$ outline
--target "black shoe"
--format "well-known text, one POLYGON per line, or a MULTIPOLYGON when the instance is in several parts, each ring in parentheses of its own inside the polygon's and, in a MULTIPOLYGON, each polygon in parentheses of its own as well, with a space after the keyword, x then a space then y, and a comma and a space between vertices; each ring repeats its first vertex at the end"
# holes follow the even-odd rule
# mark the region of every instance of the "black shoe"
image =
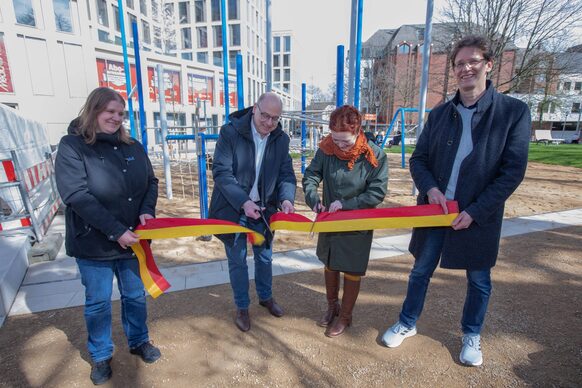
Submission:
POLYGON ((250 318, 248 309, 237 309, 235 317, 235 324, 240 331, 246 332, 250 330, 250 318))
POLYGON ((140 356, 144 362, 149 363, 153 363, 158 360, 161 356, 161 352, 157 347, 153 346, 151 342, 149 341, 135 348, 130 349, 130 353, 140 356))
POLYGON ((90 378, 94 385, 100 385, 105 383, 111 378, 112 374, 112 370, 110 365, 111 359, 110 357, 109 359, 93 363, 91 367, 91 371, 90 378))
POLYGON ((273 298, 264 301, 260 301, 259 304, 262 306, 267 308, 271 315, 275 316, 276 317, 281 317, 285 314, 284 313, 283 309, 277 304, 273 298))

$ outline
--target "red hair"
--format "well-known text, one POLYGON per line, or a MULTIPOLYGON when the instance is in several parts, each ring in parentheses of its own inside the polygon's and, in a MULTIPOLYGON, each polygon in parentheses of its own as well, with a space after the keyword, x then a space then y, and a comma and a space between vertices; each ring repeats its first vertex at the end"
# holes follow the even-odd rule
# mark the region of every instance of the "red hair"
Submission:
POLYGON ((361 126, 362 116, 360 112, 354 106, 348 105, 344 105, 337 108, 331 113, 330 120, 329 128, 335 132, 350 132, 355 135, 355 134, 359 133, 361 126))

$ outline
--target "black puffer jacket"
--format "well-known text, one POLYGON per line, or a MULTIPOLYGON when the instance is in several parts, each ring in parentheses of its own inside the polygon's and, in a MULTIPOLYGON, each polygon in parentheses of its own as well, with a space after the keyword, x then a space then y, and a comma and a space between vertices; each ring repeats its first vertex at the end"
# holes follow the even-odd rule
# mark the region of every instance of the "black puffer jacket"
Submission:
MULTIPOLYGON (((69 135, 64 136, 60 142, 55 164, 57 186, 62 199, 66 206, 66 251, 69 256, 88 259, 107 260, 133 257, 131 249, 122 249, 116 240, 128 229, 133 229, 139 224, 139 214, 149 214, 154 216, 158 192, 158 181, 153 172, 152 166, 141 144, 136 141, 129 145, 119 141, 117 135, 98 134, 96 142, 92 145, 86 144, 83 138, 75 133, 74 128, 69 128, 69 135)), ((74 120, 70 126, 76 125, 74 120)))
MULTIPOLYGON (((209 217, 238 223, 241 214, 243 214, 242 205, 250 199, 249 194, 255 181, 255 147, 251 129, 252 107, 235 112, 229 116, 230 122, 221 128, 214 155, 212 172, 214 180, 214 188, 211 199, 209 217)), ((270 134, 266 145, 258 181, 258 188, 262 206, 266 207, 265 216, 267 220, 276 212, 283 200, 288 200, 293 204, 296 190, 296 180, 289 151, 289 138, 282 130, 280 125, 270 134)), ((234 235, 217 235, 222 241, 230 241, 234 235)), ((267 239, 273 236, 267 235, 267 239)))

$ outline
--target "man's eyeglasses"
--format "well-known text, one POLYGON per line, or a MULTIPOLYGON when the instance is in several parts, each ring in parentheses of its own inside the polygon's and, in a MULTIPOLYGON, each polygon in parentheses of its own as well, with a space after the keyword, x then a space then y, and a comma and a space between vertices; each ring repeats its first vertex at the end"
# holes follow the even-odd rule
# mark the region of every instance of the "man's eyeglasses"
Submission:
POLYGON ((280 116, 272 116, 267 113, 263 112, 258 104, 256 104, 258 111, 259 109, 260 116, 263 121, 267 121, 271 120, 274 123, 278 123, 280 119, 280 116))
POLYGON ((476 60, 478 59, 473 59, 466 62, 462 62, 462 61, 457 63, 453 66, 456 71, 459 71, 464 69, 464 68, 468 66, 470 70, 478 66, 484 61, 486 61, 486 59, 482 59, 476 60))

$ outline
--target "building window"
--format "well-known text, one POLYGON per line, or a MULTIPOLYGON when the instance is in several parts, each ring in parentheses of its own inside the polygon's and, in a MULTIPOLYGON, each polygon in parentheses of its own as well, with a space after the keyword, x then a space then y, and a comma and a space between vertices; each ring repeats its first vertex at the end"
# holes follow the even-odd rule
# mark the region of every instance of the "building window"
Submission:
POLYGON ((114 19, 114 23, 115 29, 117 32, 121 32, 121 28, 119 20, 119 11, 118 7, 114 5, 113 7, 112 5, 114 19))
POLYGON ((283 57, 283 66, 285 67, 289 67, 290 65, 290 54, 284 54, 283 57))
POLYGON ((274 52, 280 52, 281 50, 281 46, 280 37, 274 37, 274 52))
POLYGON ((133 32, 133 23, 137 23, 137 19, 136 16, 132 15, 133 14, 128 14, 129 22, 128 28, 130 29, 131 33, 130 35, 132 40, 134 39, 133 32))
POLYGON ((141 14, 146 16, 148 15, 147 8, 147 1, 145 0, 140 0, 140 10, 141 14))
POLYGON ((142 41, 143 41, 148 44, 151 44, 151 35, 149 23, 146 23, 148 22, 142 20, 142 41))
POLYGON ((134 6, 134 1, 132 0, 126 0, 126 6, 131 9, 135 9, 134 6))
POLYGON ((200 48, 208 48, 207 27, 198 27, 196 28, 197 34, 197 47, 200 48))
POLYGON ((181 2, 178 4, 179 14, 179 24, 189 24, 190 22, 189 2, 181 2))
POLYGON ((205 13, 206 7, 206 0, 195 0, 194 4, 195 10, 195 21, 198 22, 205 22, 206 20, 206 11, 205 13))
POLYGON ((284 72, 284 77, 283 81, 290 81, 290 69, 285 69, 284 72))
POLYGON ((290 89, 290 84, 288 83, 283 83, 283 91, 287 93, 289 93, 290 89))
POLYGON ((571 113, 580 113, 581 103, 573 103, 572 106, 571 113))
POLYGON ((216 66, 222 66, 222 52, 220 51, 216 51, 214 52, 213 53, 213 64, 216 66))
POLYGON ((222 46, 222 30, 220 25, 216 26, 213 26, 213 47, 218 47, 222 46))
POLYGON ((274 72, 274 80, 275 82, 279 82, 280 80, 280 71, 279 69, 275 69, 274 72))
POLYGON ((97 4, 98 22, 100 24, 103 26, 107 27, 109 26, 107 10, 107 5, 106 0, 97 0, 97 4))
POLYGON ((14 11, 16 18, 16 22, 19 24, 31 26, 36 26, 34 11, 31 0, 13 0, 14 11))
POLYGON ((100 29, 98 29, 98 39, 99 41, 107 43, 111 43, 111 41, 109 37, 109 33, 100 29))
POLYGON ((239 0, 228 0, 228 20, 237 20, 240 18, 239 13, 239 0))
POLYGON ((181 52, 181 57, 184 59, 188 60, 192 60, 193 56, 192 58, 192 53, 190 52, 183 52, 182 54, 181 52))
POLYGON ((410 46, 407 44, 402 44, 402 45, 398 47, 398 52, 401 54, 408 54, 410 51, 410 46))
POLYGON ((53 5, 55 17, 55 22, 57 31, 73 33, 72 25, 70 4, 70 0, 53 0, 53 5))
POLYGON ((161 35, 162 34, 161 29, 160 27, 154 26, 154 44, 156 47, 161 49, 162 48, 161 35))
POLYGON ((208 62, 208 53, 206 52, 198 52, 197 55, 197 60, 199 63, 203 63, 207 64, 208 62))
POLYGON ((181 31, 182 45, 182 49, 191 49, 192 47, 191 32, 191 28, 182 28, 181 31))
POLYGON ((240 46, 241 44, 240 31, 240 24, 233 24, 229 25, 229 44, 232 46, 240 46))
POLYGON ((274 54, 276 55, 273 55, 273 67, 279 67, 280 65, 279 66, 280 61, 279 60, 280 56, 278 54, 274 54))
POLYGON ((563 90, 568 91, 570 91, 571 87, 571 82, 564 82, 563 86, 563 90))
POLYGON ((239 52, 240 51, 234 50, 230 51, 229 52, 229 65, 230 69, 236 69, 236 57, 239 52))
POLYGON ((285 36, 284 39, 284 48, 285 52, 290 52, 291 50, 291 37, 289 36, 285 36))
POLYGON ((575 82, 574 90, 577 91, 578 91, 582 90, 582 82, 575 82))
POLYGON ((220 13, 220 0, 211 0, 211 20, 214 21, 219 21, 221 20, 220 13))

